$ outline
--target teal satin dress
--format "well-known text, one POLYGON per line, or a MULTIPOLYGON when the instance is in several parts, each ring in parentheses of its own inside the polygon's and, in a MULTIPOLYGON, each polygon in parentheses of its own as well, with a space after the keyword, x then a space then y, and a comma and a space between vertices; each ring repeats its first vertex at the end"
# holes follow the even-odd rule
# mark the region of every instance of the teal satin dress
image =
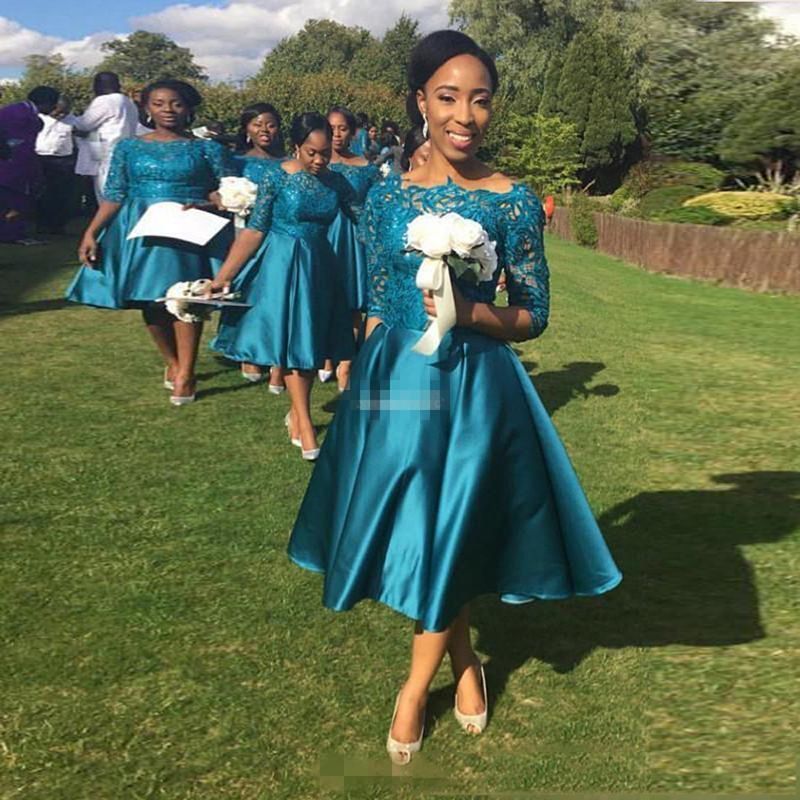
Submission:
POLYGON ((206 203, 209 193, 217 188, 220 178, 237 173, 232 160, 220 144, 206 140, 186 139, 164 142, 141 139, 125 139, 115 146, 104 191, 105 198, 122 206, 98 238, 100 253, 97 268, 81 267, 67 290, 66 300, 104 308, 137 308, 163 296, 173 283, 212 277, 221 265, 233 240, 233 225, 228 225, 205 246, 159 237, 144 237, 128 240, 127 236, 150 205, 157 202, 206 203))
POLYGON ((370 276, 368 314, 384 321, 364 343, 323 446, 290 539, 289 555, 298 565, 324 574, 323 604, 342 611, 369 597, 419 621, 427 631, 444 631, 469 599, 490 592, 511 603, 599 594, 615 587, 621 579, 560 439, 529 378, 509 345, 470 329, 454 328, 431 358, 411 351, 427 322, 415 276, 421 257, 405 251, 406 225, 419 214, 455 212, 481 223, 497 243, 499 266, 493 281, 474 285, 458 280, 459 288, 468 299, 493 303, 498 269, 506 268, 509 301, 530 311, 533 337, 543 333, 548 321, 549 281, 542 240, 543 214, 538 199, 520 183, 504 194, 466 190, 451 182, 434 188, 402 186, 398 175, 371 190, 362 216, 370 276))
POLYGON ((365 311, 367 301, 367 276, 366 257, 364 245, 359 236, 356 220, 371 188, 380 178, 380 173, 377 167, 370 165, 359 166, 336 163, 330 165, 330 169, 339 173, 346 179, 353 191, 353 199, 351 205, 351 214, 340 211, 328 230, 328 238, 337 257, 339 269, 339 278, 343 287, 348 307, 351 311, 365 311))
POLYGON ((349 359, 353 356, 354 346, 350 320, 339 279, 339 266, 327 237, 328 228, 342 208, 347 208, 353 193, 342 175, 328 171, 317 177, 303 171, 291 174, 280 168, 265 172, 259 184, 257 201, 246 226, 266 234, 263 244, 242 270, 233 285, 249 308, 223 310, 217 335, 209 346, 232 360, 262 365, 274 365, 289 369, 312 370, 322 366, 326 358, 349 359))

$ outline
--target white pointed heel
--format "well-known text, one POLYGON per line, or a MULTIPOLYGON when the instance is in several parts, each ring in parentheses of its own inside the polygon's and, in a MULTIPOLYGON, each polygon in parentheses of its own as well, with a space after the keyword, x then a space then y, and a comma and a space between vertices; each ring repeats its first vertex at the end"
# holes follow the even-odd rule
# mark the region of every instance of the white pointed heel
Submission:
POLYGON ((415 742, 400 742, 394 739, 391 734, 396 717, 399 704, 400 692, 398 692, 395 702, 392 718, 386 744, 386 749, 392 762, 397 765, 404 766, 410 763, 414 753, 418 753, 421 750, 425 727, 425 721, 424 716, 419 737, 415 742))
POLYGON ((187 405, 194 402, 197 396, 193 393, 193 394, 186 396, 178 396, 174 395, 170 396, 170 405, 177 407, 187 405))
POLYGON ((302 443, 300 438, 293 438, 291 435, 291 411, 286 414, 284 419, 284 423, 290 438, 291 444, 297 447, 302 447, 302 443))
POLYGON ((301 453, 303 460, 310 461, 316 461, 320 454, 320 448, 316 448, 309 450, 301 450, 301 453))
POLYGON ((269 393, 273 395, 279 395, 283 394, 286 390, 285 386, 272 384, 268 384, 268 389, 269 393))
POLYGON ((174 382, 168 378, 169 371, 169 367, 165 367, 164 371, 163 380, 163 388, 170 391, 174 391, 174 382))
POLYGON ((260 372, 251 372, 245 371, 243 367, 240 369, 240 373, 243 379, 249 382, 253 383, 257 383, 261 382, 264 378, 264 374, 260 372))
POLYGON ((488 696, 485 675, 482 663, 480 669, 481 680, 484 704, 484 710, 482 713, 473 715, 464 714, 458 710, 457 692, 454 701, 454 714, 456 719, 463 730, 470 734, 475 735, 480 734, 486 729, 488 718, 488 696))
POLYGON ((329 370, 320 369, 318 372, 318 377, 321 383, 325 383, 329 381, 333 376, 333 371, 329 370))

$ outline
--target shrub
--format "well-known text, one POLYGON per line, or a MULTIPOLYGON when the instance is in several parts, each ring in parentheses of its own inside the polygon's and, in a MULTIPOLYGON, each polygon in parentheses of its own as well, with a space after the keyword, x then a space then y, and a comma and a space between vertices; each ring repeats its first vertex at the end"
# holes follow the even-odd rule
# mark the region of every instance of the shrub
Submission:
POLYGON ((613 192, 610 198, 609 204, 611 209, 616 212, 620 212, 629 200, 635 199, 629 188, 623 185, 613 192))
POLYGON ((700 190, 709 191, 717 188, 722 184, 725 174, 706 163, 663 160, 643 161, 632 167, 622 184, 632 196, 640 198, 655 189, 671 186, 690 186, 700 190))
POLYGON ((681 223, 708 225, 724 225, 731 222, 732 218, 710 208, 703 206, 684 207, 664 210, 653 215, 651 219, 662 222, 681 223))
POLYGON ((598 233, 594 218, 595 204, 589 197, 582 193, 577 193, 573 197, 569 207, 570 213, 570 226, 575 240, 578 244, 592 248, 596 246, 598 239, 598 233))
POLYGON ((794 208, 794 203, 792 198, 772 193, 760 192, 729 191, 708 193, 687 199, 684 203, 685 207, 704 206, 730 217, 741 219, 761 219, 780 218, 789 216, 794 208))
POLYGON ((670 186, 655 189, 647 193, 641 200, 639 206, 642 216, 649 218, 655 214, 672 209, 680 208, 686 200, 698 194, 698 190, 691 186, 670 186))

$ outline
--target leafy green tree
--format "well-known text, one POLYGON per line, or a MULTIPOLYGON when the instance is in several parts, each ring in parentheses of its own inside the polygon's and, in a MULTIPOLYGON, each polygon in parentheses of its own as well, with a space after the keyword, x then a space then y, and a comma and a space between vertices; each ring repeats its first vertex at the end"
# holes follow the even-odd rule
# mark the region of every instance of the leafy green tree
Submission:
POLYGON ((562 192, 565 187, 578 184, 577 174, 583 165, 580 153, 580 144, 575 125, 555 117, 538 114, 526 117, 512 112, 505 121, 505 144, 497 160, 498 167, 509 174, 520 177, 542 196, 562 192))
POLYGON ((763 91, 759 97, 738 113, 724 130, 719 145, 719 153, 728 162, 747 169, 782 169, 787 173, 794 173, 800 166, 800 67, 796 67, 777 79, 763 91))
POLYGON ((301 75, 337 72, 347 72, 356 56, 361 50, 375 43, 374 39, 368 31, 360 27, 349 27, 330 20, 312 20, 306 22, 303 28, 294 35, 284 38, 265 57, 261 67, 254 79, 257 83, 279 75, 301 75))
POLYGON ((355 54, 348 71, 354 80, 365 82, 373 81, 386 86, 399 93, 406 90, 406 72, 411 51, 420 38, 418 22, 404 13, 398 19, 394 26, 387 31, 381 41, 374 40, 355 54))
POLYGON ((161 78, 168 77, 191 81, 204 81, 208 79, 201 67, 195 63, 193 54, 188 48, 180 47, 171 39, 163 34, 139 30, 124 39, 116 39, 101 44, 102 51, 109 53, 95 71, 107 70, 115 72, 124 80, 141 85, 161 78))
POLYGON ((92 95, 90 74, 85 70, 76 70, 67 64, 63 56, 59 54, 46 55, 40 54, 33 54, 25 58, 25 70, 19 82, 18 91, 20 98, 25 97, 30 90, 39 85, 51 86, 70 98, 74 108, 84 108, 91 99, 92 95))

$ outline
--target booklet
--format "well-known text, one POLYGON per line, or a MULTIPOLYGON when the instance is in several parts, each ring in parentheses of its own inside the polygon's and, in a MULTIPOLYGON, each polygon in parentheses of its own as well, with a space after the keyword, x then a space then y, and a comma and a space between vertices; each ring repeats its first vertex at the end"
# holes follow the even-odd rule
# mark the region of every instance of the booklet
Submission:
POLYGON ((202 246, 206 244, 231 221, 224 217, 194 208, 185 209, 181 203, 165 201, 150 205, 126 238, 131 239, 147 236, 155 236, 176 239, 202 246))

